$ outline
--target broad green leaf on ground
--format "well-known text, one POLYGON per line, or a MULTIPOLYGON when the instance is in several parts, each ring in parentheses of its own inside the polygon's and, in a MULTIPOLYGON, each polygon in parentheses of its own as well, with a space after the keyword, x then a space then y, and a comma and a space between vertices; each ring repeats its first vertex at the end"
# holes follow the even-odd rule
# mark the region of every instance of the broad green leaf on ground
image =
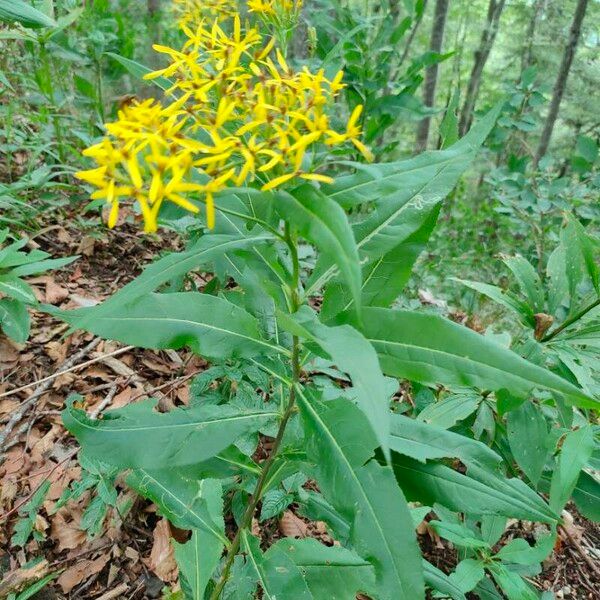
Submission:
POLYGON ((538 593, 528 584, 524 580, 520 575, 510 570, 502 564, 497 562, 491 562, 488 567, 494 579, 509 600, 538 600, 538 593))
POLYGON ((75 435, 88 454, 111 464, 125 468, 163 469, 198 463, 215 456, 245 434, 257 431, 270 424, 276 416, 277 412, 245 411, 229 406, 208 405, 191 408, 178 408, 164 414, 154 411, 155 401, 145 401, 129 405, 123 409, 105 412, 103 419, 92 420, 81 410, 74 408, 71 403, 63 412, 63 420, 69 431, 75 435))
POLYGON ((61 268, 70 264, 79 258, 77 255, 72 257, 69 257, 57 259, 45 259, 21 265, 11 269, 11 274, 18 277, 25 277, 42 273, 51 270, 55 270, 61 268))
POLYGON ((389 458, 389 448, 390 416, 388 396, 385 386, 385 382, 375 350, 359 331, 348 325, 329 327, 322 324, 312 310, 305 308, 289 318, 302 328, 299 332, 303 338, 314 342, 327 353, 339 370, 345 372, 350 376, 356 395, 357 404, 367 418, 385 455, 389 458))
POLYGON ((481 401, 482 397, 474 390, 469 390, 464 393, 449 394, 441 399, 426 406, 417 416, 417 420, 436 426, 443 429, 449 429, 475 412, 481 401))
POLYGON ((123 66, 130 74, 140 81, 155 85, 164 90, 168 90, 173 86, 173 82, 166 78, 161 76, 146 81, 143 77, 154 70, 135 61, 112 52, 106 52, 105 54, 113 59, 123 66))
POLYGON ((36 9, 26 2, 22 0, 0 0, 0 22, 5 22, 11 24, 17 22, 26 27, 32 28, 49 27, 54 27, 58 24, 51 17, 36 9))
POLYGON ((317 247, 325 260, 336 265, 350 291, 355 304, 360 310, 361 284, 361 267, 357 248, 353 232, 345 212, 339 204, 323 194, 313 186, 307 184, 295 189, 292 194, 284 193, 279 193, 276 202, 277 211, 284 219, 292 223, 302 236, 317 247))
POLYGON ((534 313, 541 313, 545 311, 545 296, 543 286, 539 276, 535 269, 528 260, 518 254, 517 256, 503 258, 504 263, 509 267, 515 277, 523 295, 527 298, 528 304, 532 308, 534 313))
POLYGON ((322 404, 315 398, 309 398, 298 388, 298 402, 307 437, 307 457, 314 465, 314 472, 322 494, 343 517, 352 523, 350 533, 350 544, 357 553, 374 565, 377 589, 382 600, 417 600, 424 597, 422 564, 410 513, 403 495, 390 468, 379 465, 372 457, 376 442, 362 414, 356 406, 343 399, 322 404))
MULTIPOLYGON (((416 232, 420 230, 455 185, 461 175, 471 162, 496 121, 501 107, 497 106, 491 111, 461 140, 446 150, 425 153, 409 160, 385 164, 361 165, 357 173, 336 179, 335 183, 325 188, 326 194, 347 209, 367 203, 373 203, 373 209, 367 217, 353 227, 360 256, 369 264, 390 252, 416 232)), ((319 290, 335 273, 334 262, 320 261, 309 285, 309 293, 319 290)))
POLYGON ((0 301, 0 331, 2 331, 9 337, 18 343, 25 343, 29 337, 30 325, 30 316, 26 305, 18 300, 3 298, 0 301))
POLYGON ((537 486, 543 471, 549 452, 547 445, 548 439, 548 430, 545 419, 539 407, 534 402, 526 402, 519 407, 509 412, 507 416, 507 435, 510 448, 517 463, 533 484, 537 486))
POLYGON ((453 573, 449 576, 452 582, 456 584, 462 592, 467 593, 473 590, 485 575, 484 561, 468 558, 459 563, 453 573))
POLYGON ((138 469, 133 470, 127 478, 127 483, 141 495, 155 503, 160 513, 179 529, 201 531, 207 533, 223 545, 227 540, 222 530, 222 517, 214 516, 216 488, 221 489, 221 485, 216 480, 208 479, 198 479, 194 468, 170 468, 158 470, 138 469))
POLYGON ((466 437, 462 435, 397 414, 393 414, 391 418, 390 448, 394 451, 422 462, 432 459, 445 458, 457 458, 467 465, 475 465, 492 470, 496 469, 502 462, 501 457, 483 443, 466 437))
POLYGON ((582 471, 572 495, 574 501, 580 513, 585 517, 595 522, 600 522, 600 481, 597 477, 586 472, 582 471))
POLYGON ((437 502, 451 510, 461 512, 465 510, 465 499, 468 499, 468 510, 471 515, 497 515, 547 523, 556 523, 558 517, 536 493, 519 479, 508 479, 504 475, 492 473, 486 469, 471 465, 466 475, 458 472, 442 464, 431 463, 423 464, 410 458, 392 454, 392 463, 401 487, 409 500, 431 505, 437 502))
MULTIPOLYGON (((276 344, 263 338, 258 320, 243 309, 221 297, 193 292, 182 292, 169 294, 151 293, 126 306, 120 306, 109 312, 104 310, 92 320, 86 318, 85 329, 101 337, 140 347, 156 349, 177 349, 188 346, 197 354, 213 358, 251 357, 261 354, 287 352, 276 344)), ((70 311, 55 311, 56 315, 76 328, 80 327, 79 317, 70 311)))
POLYGON ((450 577, 442 571, 424 559, 423 564, 424 576, 427 586, 454 600, 465 600, 465 596, 460 586, 450 577))
POLYGON ((460 523, 453 523, 434 520, 428 523, 436 533, 445 539, 451 542, 456 546, 470 549, 485 548, 489 549, 489 545, 484 541, 473 536, 476 535, 467 527, 460 523))
MULTIPOLYGON (((264 554, 265 573, 267 577, 273 577, 275 573, 280 572, 291 562, 296 566, 315 600, 323 598, 334 600, 355 600, 358 592, 368 593, 376 590, 373 566, 350 550, 336 546, 328 547, 312 539, 297 540, 288 538, 279 541, 264 554)), ((281 595, 282 598, 295 598, 295 595, 281 595)))
POLYGON ((589 424, 579 429, 568 433, 563 442, 561 450, 557 460, 557 464, 552 476, 550 490, 550 505, 555 512, 560 513, 569 500, 583 469, 592 455, 594 447, 593 429, 589 424))
POLYGON ((505 562, 524 565, 533 565, 538 564, 545 560, 553 550, 556 539, 556 533, 550 533, 537 540, 535 545, 531 546, 525 539, 517 538, 510 541, 500 549, 496 556, 505 562))
POLYGON ((516 297, 511 293, 503 290, 496 286, 489 284, 455 278, 451 278, 455 281, 486 296, 495 302, 502 305, 517 314, 525 326, 535 327, 535 318, 532 308, 525 302, 516 297))
POLYGON ((204 501, 212 523, 216 525, 219 536, 209 533, 205 529, 193 530, 191 538, 187 543, 181 544, 173 541, 175 557, 179 568, 180 582, 182 589, 189 600, 203 600, 205 590, 211 578, 212 573, 218 565, 224 547, 225 533, 223 514, 223 508, 222 487, 220 482, 213 480, 208 479, 197 482, 198 494, 204 501))
POLYGON ((428 384, 471 386, 491 390, 506 389, 517 396, 525 394, 535 387, 563 394, 574 404, 584 407, 598 407, 598 402, 589 397, 580 389, 558 376, 525 360, 515 353, 465 327, 433 314, 378 308, 363 308, 363 333, 376 349, 384 374, 428 384))
POLYGON ((90 308, 85 308, 69 311, 69 321, 75 328, 86 329, 90 323, 105 313, 113 314, 115 308, 126 305, 141 297, 157 289, 162 285, 187 273, 201 266, 207 265, 224 254, 241 248, 248 247, 271 241, 272 237, 266 235, 246 237, 228 235, 210 234, 202 237, 187 251, 172 253, 152 263, 136 278, 100 305, 90 308))
POLYGON ((27 283, 10 273, 0 275, 0 292, 12 299, 29 304, 36 304, 37 300, 32 288, 27 283))

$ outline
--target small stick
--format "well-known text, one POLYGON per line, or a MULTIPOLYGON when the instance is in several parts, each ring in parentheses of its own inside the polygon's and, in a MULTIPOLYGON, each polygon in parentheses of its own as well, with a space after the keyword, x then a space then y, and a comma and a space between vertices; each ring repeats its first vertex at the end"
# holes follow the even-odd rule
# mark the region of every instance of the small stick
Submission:
POLYGON ((101 403, 90 415, 90 419, 95 420, 97 419, 99 415, 106 407, 110 405, 115 396, 117 392, 118 387, 116 383, 112 385, 112 386, 104 400, 101 403))
POLYGON ((126 592, 129 588, 128 584, 123 583, 118 586, 112 590, 107 592, 101 596, 97 597, 96 600, 112 600, 120 596, 126 592))
POLYGON ((63 364, 66 369, 27 386, 0 395, 0 398, 13 394, 22 389, 26 389, 39 383, 39 386, 26 401, 23 402, 11 417, 0 435, 0 449, 2 449, 5 441, 8 436, 23 417, 29 408, 43 395, 47 392, 50 387, 53 380, 60 375, 85 365, 86 363, 79 365, 73 366, 79 360, 99 344, 101 340, 99 338, 93 340, 63 364))
POLYGON ((581 545, 570 533, 564 526, 558 527, 565 533, 568 539, 572 545, 577 551, 584 560, 590 569, 600 578, 600 570, 594 563, 590 557, 585 551, 581 545))
POLYGON ((55 379, 62 375, 98 362, 132 350, 135 346, 129 346, 115 350, 113 352, 96 357, 78 365, 73 365, 73 363, 96 346, 102 340, 99 339, 91 341, 85 348, 63 364, 63 370, 59 371, 54 374, 12 390, 0 394, 0 399, 5 397, 10 396, 35 386, 55 379))

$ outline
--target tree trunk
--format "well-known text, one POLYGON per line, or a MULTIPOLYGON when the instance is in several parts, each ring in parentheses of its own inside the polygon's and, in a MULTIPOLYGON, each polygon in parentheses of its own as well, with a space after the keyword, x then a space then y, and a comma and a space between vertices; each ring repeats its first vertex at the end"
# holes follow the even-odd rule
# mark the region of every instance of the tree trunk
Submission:
POLYGON ((564 94, 569 73, 573 60, 578 42, 580 37, 582 24, 588 4, 588 0, 578 0, 570 31, 568 42, 565 48, 554 89, 549 111, 536 154, 535 161, 536 167, 541 158, 546 154, 559 111, 560 105, 564 94))
MULTIPOLYGON (((432 27, 430 46, 430 51, 436 53, 441 53, 448 10, 449 0, 436 0, 435 12, 432 27)), ((424 94, 424 105, 428 107, 434 107, 438 72, 438 64, 433 64, 427 68, 425 77, 424 94)), ((417 134, 416 152, 421 152, 426 150, 428 141, 431 118, 427 117, 419 123, 417 134)))
POLYGON ((533 8, 526 35, 526 46, 525 46, 522 58, 521 71, 524 71, 533 64, 533 50, 537 25, 545 7, 546 0, 536 0, 533 8))
POLYGON ((483 70, 491 52, 498 30, 499 22, 506 0, 490 0, 488 7, 485 29, 483 29, 478 49, 474 53, 474 63, 470 77, 465 100, 461 114, 459 128, 461 135, 465 134, 472 124, 473 114, 479 92, 483 70))

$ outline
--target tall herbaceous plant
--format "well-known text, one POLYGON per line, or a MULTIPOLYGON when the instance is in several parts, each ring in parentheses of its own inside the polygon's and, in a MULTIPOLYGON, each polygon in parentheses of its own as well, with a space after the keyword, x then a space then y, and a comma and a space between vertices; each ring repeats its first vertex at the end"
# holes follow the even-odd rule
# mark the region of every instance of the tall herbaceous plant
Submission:
POLYGON ((189 349, 212 362, 187 407, 159 413, 155 401, 138 402, 93 420, 74 402, 64 411, 64 423, 79 440, 88 465, 128 472, 128 484, 153 501, 174 526, 193 532, 187 544, 173 542, 186 598, 354 599, 357 593, 388 600, 425 598, 425 584, 450 597, 464 597, 459 585, 421 558, 406 495, 425 504, 436 502, 457 509, 427 460, 459 456, 483 490, 494 490, 487 501, 460 508, 476 517, 487 514, 542 521, 554 528, 558 513, 523 482, 506 478, 497 454, 473 439, 436 446, 436 436, 450 436, 392 411, 399 379, 509 393, 522 398, 536 387, 581 407, 594 404, 578 387, 473 332, 434 315, 389 308, 401 293, 413 264, 434 227, 441 203, 474 157, 499 114, 496 108, 452 147, 401 162, 372 164, 370 151, 361 140, 362 105, 346 105, 344 73, 297 64, 286 51, 302 11, 301 1, 252 0, 242 7, 232 0, 175 0, 173 9, 185 41, 180 48, 153 46, 168 65, 144 76, 164 90, 161 100, 134 101, 123 107, 101 141, 84 152, 96 165, 77 174, 109 208, 108 225, 114 228, 125 215, 124 204, 134 204, 147 233, 192 215, 196 233, 186 250, 157 259, 136 279, 97 307, 54 312, 73 326, 122 343, 153 349, 189 349), (292 504, 296 513, 327 524, 334 546, 314 540, 283 538, 269 547, 256 522, 278 516, 292 504), (172 291, 196 268, 215 275, 205 291, 172 291), (221 393, 220 379, 235 369, 247 393, 221 393), (422 468, 422 484, 414 480, 422 468))

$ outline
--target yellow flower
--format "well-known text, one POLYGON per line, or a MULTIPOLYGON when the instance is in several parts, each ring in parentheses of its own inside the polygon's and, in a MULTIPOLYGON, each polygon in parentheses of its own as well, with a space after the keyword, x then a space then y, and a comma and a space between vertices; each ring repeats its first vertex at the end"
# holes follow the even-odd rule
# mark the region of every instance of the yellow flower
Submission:
MULTIPOLYGON (((232 0, 174 0, 185 41, 179 50, 156 44, 153 48, 169 62, 166 66, 145 76, 148 80, 161 76, 172 78, 172 87, 165 93, 172 101, 164 105, 152 99, 127 105, 120 110, 116 121, 106 125, 106 138, 83 153, 96 162, 96 167, 76 174, 79 178, 96 188, 91 197, 105 199, 110 206, 109 227, 117 223, 120 202, 131 201, 138 203, 146 231, 156 231, 161 206, 167 201, 193 213, 199 212, 197 202, 205 202, 207 226, 213 228, 215 221, 215 196, 229 185, 244 186, 260 175, 262 189, 268 191, 290 183, 296 178, 330 184, 332 177, 315 172, 330 147, 352 143, 369 161, 373 156, 361 140, 361 105, 355 108, 342 132, 335 128, 331 116, 336 98, 344 87, 342 71, 329 78, 322 69, 314 73, 306 67, 296 71, 287 61, 273 38, 266 40, 257 27, 243 24, 232 0)), ((249 0, 249 10, 264 16, 272 11, 279 20, 298 13, 302 2, 290 0, 249 0)))

